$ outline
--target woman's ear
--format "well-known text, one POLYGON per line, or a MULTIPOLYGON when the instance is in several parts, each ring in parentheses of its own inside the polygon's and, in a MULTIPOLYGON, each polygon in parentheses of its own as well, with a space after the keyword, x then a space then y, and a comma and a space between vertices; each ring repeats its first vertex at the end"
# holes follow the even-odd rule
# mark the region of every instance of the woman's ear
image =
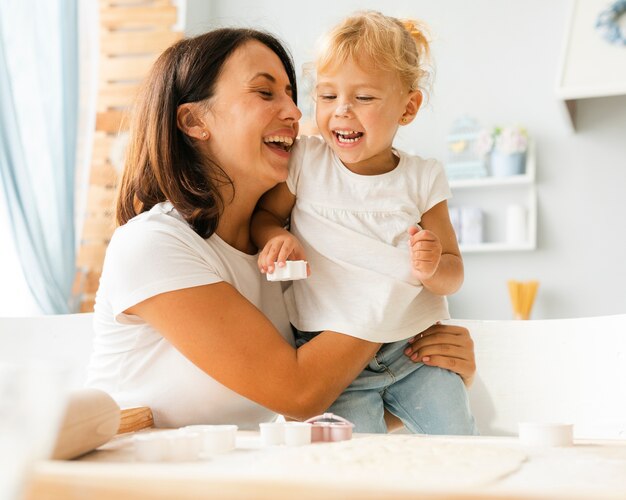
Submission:
POLYGON ((207 140, 210 135, 204 123, 197 117, 197 106, 193 103, 186 103, 179 106, 177 110, 177 125, 180 130, 188 136, 200 140, 207 140))
POLYGON ((405 110, 399 121, 400 125, 407 125, 413 121, 422 103, 423 98, 423 94, 420 90, 416 90, 409 94, 407 103, 405 107, 405 110))

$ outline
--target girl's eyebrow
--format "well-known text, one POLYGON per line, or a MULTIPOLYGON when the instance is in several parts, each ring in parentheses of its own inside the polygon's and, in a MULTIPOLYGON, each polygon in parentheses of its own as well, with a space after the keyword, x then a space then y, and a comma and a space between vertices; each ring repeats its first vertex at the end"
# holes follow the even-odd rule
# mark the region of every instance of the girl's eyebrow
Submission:
MULTIPOLYGON (((263 78, 275 84, 277 82, 276 78, 272 75, 268 73, 264 72, 260 72, 256 74, 251 78, 250 77, 250 82, 251 82, 259 78, 263 78)), ((286 89, 289 93, 290 92, 292 91, 292 87, 290 83, 286 85, 286 89)))
MULTIPOLYGON (((350 85, 351 88, 363 89, 382 90, 383 88, 377 85, 370 82, 351 82, 350 85)), ((334 82, 330 81, 321 80, 316 83, 316 88, 323 87, 335 87, 338 85, 334 82)))

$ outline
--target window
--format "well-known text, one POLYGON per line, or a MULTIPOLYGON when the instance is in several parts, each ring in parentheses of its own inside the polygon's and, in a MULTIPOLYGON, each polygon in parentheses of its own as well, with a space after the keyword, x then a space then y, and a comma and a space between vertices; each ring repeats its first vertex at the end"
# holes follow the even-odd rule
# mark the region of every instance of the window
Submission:
POLYGON ((0 316, 29 316, 41 314, 31 294, 22 271, 21 264, 15 248, 3 191, 0 188, 0 243, 0 288, 0 316))

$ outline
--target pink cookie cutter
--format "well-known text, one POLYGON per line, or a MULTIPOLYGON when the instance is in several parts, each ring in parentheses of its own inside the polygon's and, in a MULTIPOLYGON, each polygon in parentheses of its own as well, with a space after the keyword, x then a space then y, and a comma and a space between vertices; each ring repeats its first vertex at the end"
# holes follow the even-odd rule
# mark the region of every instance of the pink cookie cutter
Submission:
POLYGON ((352 431, 355 425, 344 418, 332 413, 326 413, 319 415, 305 421, 312 424, 311 442, 330 442, 350 440, 352 437, 352 431))

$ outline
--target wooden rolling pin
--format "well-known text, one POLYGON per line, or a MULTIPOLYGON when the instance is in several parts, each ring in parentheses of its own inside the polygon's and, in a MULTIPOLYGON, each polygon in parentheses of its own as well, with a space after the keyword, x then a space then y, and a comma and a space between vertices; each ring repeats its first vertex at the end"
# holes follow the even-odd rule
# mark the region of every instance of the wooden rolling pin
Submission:
POLYGON ((114 400, 105 392, 97 389, 81 389, 73 391, 70 395, 65 415, 60 428, 52 456, 53 459, 71 459, 93 450, 107 442, 118 432, 121 416, 120 408, 114 400))

